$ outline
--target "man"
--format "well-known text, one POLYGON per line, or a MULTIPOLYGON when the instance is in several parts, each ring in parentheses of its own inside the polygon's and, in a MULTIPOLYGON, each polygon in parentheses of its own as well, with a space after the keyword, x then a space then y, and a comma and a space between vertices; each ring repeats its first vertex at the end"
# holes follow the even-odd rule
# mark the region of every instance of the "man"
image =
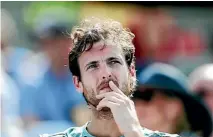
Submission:
POLYGON ((69 55, 69 67, 72 73, 75 86, 83 94, 88 106, 92 113, 90 122, 87 122, 83 127, 71 127, 64 132, 53 135, 45 135, 48 136, 53 136, 78 137, 82 136, 87 137, 95 137, 93 136, 102 137, 117 137, 121 136, 130 137, 142 137, 151 136, 155 137, 164 136, 178 136, 169 134, 151 131, 140 126, 140 125, 134 106, 134 104, 130 97, 135 87, 135 83, 134 46, 132 43, 134 36, 131 32, 126 29, 124 29, 120 23, 112 20, 100 20, 96 18, 92 18, 82 22, 79 27, 76 27, 71 34, 74 46, 69 55))
POLYGON ((134 100, 137 112, 141 125, 152 130, 158 130, 162 132, 165 132, 174 134, 178 134, 184 137, 194 137, 198 136, 205 137, 210 137, 212 130, 212 123, 211 116, 202 100, 201 100, 189 92, 189 89, 187 83, 187 77, 180 71, 176 68, 170 65, 162 63, 154 63, 146 68, 143 72, 139 74, 139 85, 136 92, 134 92, 134 100))
POLYGON ((211 111, 212 117, 213 115, 213 82, 213 64, 206 64, 196 68, 195 69, 189 76, 189 85, 192 91, 202 98, 203 98, 205 102, 206 102, 209 107, 211 111))

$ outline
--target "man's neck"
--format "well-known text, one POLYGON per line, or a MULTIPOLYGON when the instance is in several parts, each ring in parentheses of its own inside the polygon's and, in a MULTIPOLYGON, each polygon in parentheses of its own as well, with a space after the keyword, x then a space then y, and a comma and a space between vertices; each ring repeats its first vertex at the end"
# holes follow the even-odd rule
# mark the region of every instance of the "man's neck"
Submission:
POLYGON ((93 117, 91 122, 88 124, 87 129, 90 134, 97 137, 120 137, 122 135, 119 130, 113 118, 110 120, 100 119, 96 119, 98 118, 93 117))

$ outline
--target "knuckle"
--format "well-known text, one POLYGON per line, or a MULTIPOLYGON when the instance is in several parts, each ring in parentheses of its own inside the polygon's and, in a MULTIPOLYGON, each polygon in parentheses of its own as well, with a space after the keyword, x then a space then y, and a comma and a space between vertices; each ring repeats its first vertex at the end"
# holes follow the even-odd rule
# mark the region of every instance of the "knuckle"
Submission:
POLYGON ((123 105, 120 104, 118 104, 117 107, 119 108, 123 105))
POLYGON ((133 101, 128 98, 126 98, 125 101, 126 105, 132 105, 133 101))
POLYGON ((121 105, 126 105, 128 103, 124 100, 122 100, 121 103, 121 105))
POLYGON ((134 105, 134 104, 133 100, 128 101, 130 102, 130 104, 134 105))

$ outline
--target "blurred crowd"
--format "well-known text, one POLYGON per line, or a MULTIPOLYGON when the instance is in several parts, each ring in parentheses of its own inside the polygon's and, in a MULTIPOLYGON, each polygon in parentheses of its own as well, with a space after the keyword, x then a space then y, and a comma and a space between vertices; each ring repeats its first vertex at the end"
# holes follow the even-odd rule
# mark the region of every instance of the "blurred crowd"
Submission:
POLYGON ((72 80, 72 75, 69 71, 68 66, 68 55, 72 45, 70 34, 72 27, 85 17, 95 16, 101 18, 111 18, 121 22, 124 26, 129 28, 135 35, 134 43, 136 50, 136 64, 138 84, 137 89, 133 96, 137 112, 142 126, 152 130, 178 134, 188 137, 212 137, 213 97, 213 42, 212 35, 207 38, 200 32, 196 29, 187 29, 180 26, 176 18, 170 14, 165 8, 140 6, 128 3, 86 2, 29 2, 21 9, 16 10, 21 13, 22 22, 18 22, 24 27, 24 31, 19 29, 16 19, 12 15, 3 5, 1 8, 1 88, 0 94, 1 98, 1 137, 33 137, 43 133, 53 133, 65 130, 71 126, 81 125, 90 119, 90 114, 83 96, 76 90, 72 80), (17 40, 21 31, 26 33, 25 35, 31 44, 29 45, 17 45, 17 40), (199 59, 205 56, 203 60, 199 59))

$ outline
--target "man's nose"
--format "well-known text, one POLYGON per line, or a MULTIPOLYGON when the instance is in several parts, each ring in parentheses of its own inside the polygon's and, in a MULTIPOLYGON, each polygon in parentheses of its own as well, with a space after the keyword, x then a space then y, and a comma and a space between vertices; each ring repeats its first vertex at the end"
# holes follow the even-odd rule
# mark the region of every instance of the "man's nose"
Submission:
POLYGON ((106 79, 111 78, 112 74, 111 75, 111 70, 108 66, 104 64, 105 65, 102 65, 101 69, 100 74, 102 77, 102 79, 106 79))

